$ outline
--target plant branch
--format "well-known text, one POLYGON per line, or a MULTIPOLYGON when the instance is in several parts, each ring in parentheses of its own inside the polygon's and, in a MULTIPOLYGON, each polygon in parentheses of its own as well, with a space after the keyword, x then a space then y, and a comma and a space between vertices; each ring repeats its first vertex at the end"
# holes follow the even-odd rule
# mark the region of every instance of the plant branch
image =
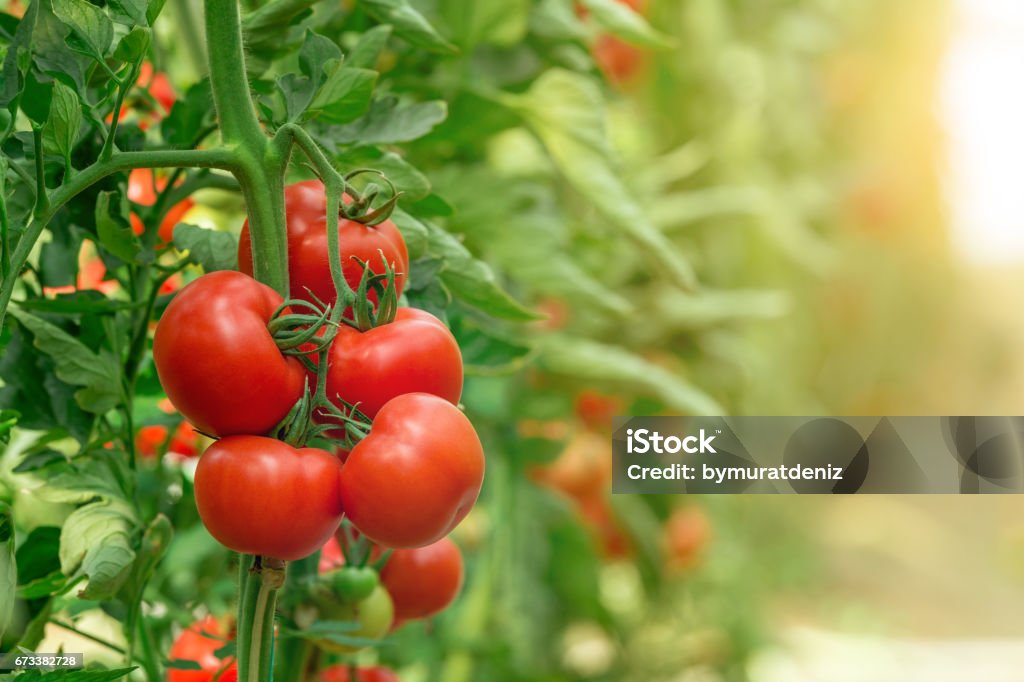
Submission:
POLYGON ((154 168, 159 167, 207 167, 234 170, 237 166, 236 155, 222 147, 208 150, 173 150, 117 152, 107 161, 98 161, 80 172, 70 181, 58 188, 51 194, 44 210, 32 218, 25 232, 20 238, 11 258, 11 268, 0 284, 0 328, 13 292, 15 283, 41 233, 59 209, 76 196, 109 175, 140 167, 154 168))
POLYGON ((205 22, 209 69, 214 101, 223 138, 229 144, 244 145, 246 151, 258 154, 267 141, 259 122, 251 95, 245 65, 238 0, 205 0, 205 22))

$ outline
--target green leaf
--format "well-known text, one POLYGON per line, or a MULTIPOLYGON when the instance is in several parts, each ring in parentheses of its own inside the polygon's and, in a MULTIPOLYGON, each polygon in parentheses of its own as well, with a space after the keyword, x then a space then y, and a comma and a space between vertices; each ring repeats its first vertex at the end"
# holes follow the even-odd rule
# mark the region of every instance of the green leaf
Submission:
POLYGON ((75 392, 75 402, 84 410, 98 414, 104 413, 119 404, 122 398, 119 364, 113 356, 106 353, 96 354, 79 341, 58 327, 26 312, 13 308, 8 312, 33 334, 35 347, 54 360, 56 377, 65 383, 83 388, 75 392))
POLYGON ((176 670, 193 670, 197 671, 202 670, 202 666, 196 661, 189 659, 171 659, 165 662, 165 667, 176 670))
POLYGON ((136 26, 126 35, 119 41, 117 46, 114 51, 114 58, 129 63, 133 63, 144 57, 148 53, 152 35, 150 29, 140 26, 136 26))
POLYGON ((307 118, 318 117, 330 123, 346 123, 356 120, 367 112, 379 74, 375 71, 351 67, 337 62, 324 83, 316 93, 306 110, 307 118))
POLYGON ((392 25, 396 34, 416 47, 435 52, 453 54, 458 51, 456 47, 441 36, 422 14, 412 7, 407 0, 360 0, 360 4, 368 14, 379 22, 392 25))
POLYGON ((174 245, 179 249, 188 252, 188 259, 192 262, 203 267, 204 271, 209 272, 220 270, 237 270, 237 251, 238 247, 236 238, 227 232, 203 228, 188 224, 182 223, 176 226, 174 230, 174 245))
POLYGON ((26 671, 18 676, 18 682, 113 682, 127 676, 138 667, 133 667, 110 670, 56 670, 44 673, 37 670, 26 671))
POLYGON ((112 11, 113 19, 119 23, 130 26, 136 27, 136 30, 143 28, 149 24, 148 13, 148 0, 108 0, 108 5, 112 11))
POLYGON ((5 502, 0 501, 0 637, 1 639, 11 623, 14 611, 18 571, 15 556, 15 535, 10 506, 5 502))
POLYGON ((83 599, 108 599, 114 596, 128 577, 136 555, 130 540, 136 525, 131 507, 125 500, 108 498, 79 507, 67 518, 62 529, 60 551, 61 571, 68 576, 84 575, 88 577, 88 585, 79 593, 83 599))
POLYGON ((453 31, 455 43, 468 50, 480 44, 487 43, 502 46, 512 46, 521 42, 526 34, 531 5, 530 0, 475 0, 469 3, 462 0, 442 0, 439 10, 446 24, 453 31))
POLYGON ((443 101, 432 101, 417 103, 400 104, 396 97, 387 97, 374 101, 365 115, 350 124, 331 129, 330 138, 340 144, 388 144, 411 141, 429 133, 437 124, 444 120, 447 114, 447 104, 443 101))
POLYGON ((381 54, 387 43, 393 28, 389 25, 382 25, 373 28, 362 34, 358 42, 346 57, 345 63, 348 68, 376 69, 381 54))
POLYGON ((30 72, 24 81, 24 87, 20 101, 20 107, 31 122, 40 127, 45 125, 49 118, 50 109, 53 95, 53 82, 42 83, 37 80, 34 73, 30 72))
POLYGON ((588 9, 592 18, 600 27, 630 43, 642 46, 658 48, 667 48, 673 45, 672 39, 668 36, 655 30, 646 20, 643 16, 634 10, 627 4, 618 0, 581 0, 582 4, 588 9))
POLYGON ((656 397, 670 409, 693 415, 721 415, 724 409, 714 399, 679 376, 621 347, 599 343, 588 339, 559 335, 549 335, 542 339, 537 364, 542 368, 553 373, 568 376, 585 383, 605 384, 629 389, 656 397))
POLYGON ((3 409, 0 412, 0 444, 5 444, 9 443, 11 431, 18 421, 20 414, 17 410, 3 409))
POLYGON ((176 101, 167 117, 161 123, 161 134, 168 144, 177 147, 191 148, 199 134, 208 124, 212 123, 214 110, 211 86, 207 78, 187 89, 186 95, 176 101))
POLYGON ((143 590, 155 571, 156 567, 167 551, 173 538, 173 529, 169 520, 165 515, 159 513, 146 528, 130 575, 125 585, 126 592, 131 596, 129 600, 133 602, 137 599, 141 599, 143 590))
POLYGON ((657 265, 679 287, 689 291, 696 287, 696 278, 691 266, 676 246, 656 228, 614 170, 604 124, 604 102, 596 83, 584 76, 559 69, 553 69, 544 73, 524 95, 505 94, 502 99, 509 106, 518 112, 539 137, 558 168, 572 186, 585 197, 625 235, 639 245, 646 257, 657 265))
POLYGON ((58 570, 47 575, 24 583, 17 588, 17 595, 19 599, 30 600, 49 596, 63 592, 68 586, 68 579, 58 570))
POLYGON ((127 203, 120 191, 101 191, 98 196, 95 209, 95 217, 98 237, 100 243, 105 249, 118 258, 127 262, 133 261, 140 251, 141 246, 137 237, 132 230, 127 203))
POLYGON ((485 329, 468 318, 464 318, 453 329, 459 344, 467 374, 480 375, 496 375, 512 373, 522 367, 529 359, 532 349, 530 345, 504 337, 485 329))
POLYGON ((146 22, 151 26, 153 25, 163 10, 166 0, 150 0, 146 13, 146 22))
POLYGON ((441 279, 454 296, 470 305, 496 317, 512 320, 527 321, 541 319, 539 315, 519 303, 500 287, 494 273, 487 264, 473 257, 463 244, 457 238, 432 224, 428 224, 428 250, 430 254, 445 261, 440 275, 441 279))
POLYGON ((428 228, 421 222, 401 209, 397 208, 392 212, 391 219, 399 230, 405 242, 411 259, 415 260, 421 257, 426 251, 428 247, 428 228))
POLYGON ((328 70, 341 62, 342 56, 340 48, 332 41, 326 37, 307 29, 303 43, 299 51, 298 58, 300 71, 319 86, 328 70))
POLYGON ((56 152, 63 158, 69 157, 77 139, 83 118, 81 106, 76 92, 59 81, 55 80, 53 84, 53 90, 47 126, 44 132, 44 136, 53 146, 56 152))
POLYGON ((86 0, 52 0, 53 12, 60 20, 71 28, 73 33, 68 40, 72 48, 82 52, 98 60, 103 58, 107 55, 114 37, 113 25, 110 19, 103 11, 86 0), (72 40, 75 36, 79 40, 72 40))

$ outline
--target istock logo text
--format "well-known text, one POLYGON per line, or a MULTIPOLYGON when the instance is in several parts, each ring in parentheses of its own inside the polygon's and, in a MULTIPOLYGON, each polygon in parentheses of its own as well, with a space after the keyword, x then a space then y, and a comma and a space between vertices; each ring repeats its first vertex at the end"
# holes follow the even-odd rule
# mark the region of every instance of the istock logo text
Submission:
POLYGON ((658 432, 645 429, 627 429, 627 454, 644 454, 648 453, 661 454, 676 454, 681 451, 689 454, 704 453, 717 453, 712 444, 715 437, 714 435, 707 436, 704 429, 700 429, 699 435, 692 435, 681 438, 675 435, 663 436, 658 432))

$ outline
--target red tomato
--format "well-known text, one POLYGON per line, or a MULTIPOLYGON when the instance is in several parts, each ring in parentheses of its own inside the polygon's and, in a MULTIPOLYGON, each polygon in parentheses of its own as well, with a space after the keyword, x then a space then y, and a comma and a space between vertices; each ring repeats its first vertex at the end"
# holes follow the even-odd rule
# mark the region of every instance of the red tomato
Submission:
POLYGON ((237 678, 237 663, 232 659, 223 661, 214 656, 215 652, 226 645, 224 638, 228 633, 223 629, 217 619, 212 616, 207 616, 181 633, 172 645, 167 658, 172 661, 179 660, 192 661, 200 664, 201 670, 181 670, 172 668, 168 670, 168 682, 211 682, 220 670, 226 666, 231 666, 217 679, 224 682, 235 682, 237 678))
POLYGON ((158 455, 162 446, 166 441, 169 433, 167 427, 163 425, 148 425, 140 427, 137 433, 135 441, 136 449, 141 456, 147 458, 151 458, 158 455))
POLYGON ((613 35, 600 35, 593 47, 593 54, 599 68, 611 82, 618 84, 625 84, 632 80, 642 68, 644 55, 639 48, 624 41, 613 35))
MULTIPOLYGON (((131 201, 144 206, 151 206, 157 202, 157 192, 163 191, 167 187, 168 177, 157 175, 154 185, 153 169, 137 168, 130 171, 127 195, 131 201)), ((160 240, 169 243, 173 240, 173 231, 175 226, 194 205, 192 198, 186 198, 169 209, 161 223, 158 232, 160 240)), ((141 220, 133 211, 129 216, 135 234, 143 234, 144 228, 141 220)))
POLYGON ((237 552, 291 560, 304 558, 323 546, 339 526, 342 514, 339 476, 342 465, 338 459, 325 451, 313 448, 294 448, 278 440, 256 436, 230 436, 214 442, 201 456, 195 475, 195 495, 198 511, 207 529, 220 543, 237 552))
POLYGON ((530 474, 535 481, 550 488, 557 490, 578 501, 603 494, 610 489, 612 474, 612 465, 611 440, 589 431, 581 431, 573 436, 562 453, 555 461, 545 466, 531 469, 530 474))
POLYGON ((444 399, 426 393, 413 393, 399 396, 388 402, 377 414, 369 435, 353 448, 342 470, 341 480, 346 512, 354 525, 371 540, 385 546, 399 548, 420 547, 433 543, 451 531, 467 514, 477 499, 483 479, 485 463, 482 445, 471 423, 459 409, 444 399))
POLYGON ((392 597, 395 617, 405 620, 430 617, 444 610, 456 597, 461 589, 463 578, 463 560, 457 545, 449 538, 444 538, 432 544, 414 549, 398 549, 393 552, 380 574, 381 581, 392 597))
POLYGON ((144 61, 140 68, 139 76, 136 82, 137 86, 147 90, 162 110, 157 112, 161 118, 169 113, 176 100, 176 92, 164 73, 154 70, 152 64, 144 61))
POLYGON ((68 285, 53 287, 43 287, 44 295, 54 296, 58 294, 72 293, 76 291, 95 290, 107 295, 111 294, 119 288, 119 283, 115 280, 105 280, 106 268, 102 260, 96 253, 92 246, 84 242, 79 253, 78 263, 79 267, 75 285, 68 285))
MULTIPOLYGON (((376 666, 368 668, 357 668, 356 673, 356 682, 402 682, 395 672, 387 668, 376 666)), ((338 664, 325 669, 319 673, 319 682, 352 682, 349 666, 338 664)))
POLYGON ((710 541, 712 533, 710 522, 704 512, 697 506, 688 506, 674 510, 666 522, 663 531, 663 545, 668 567, 674 569, 688 569, 698 564, 706 547, 710 541))
POLYGON ((194 457, 198 452, 197 448, 199 435, 188 421, 181 421, 175 429, 169 448, 170 452, 186 457, 194 457))
POLYGON ((623 414, 624 410, 623 402, 620 398, 591 389, 585 389, 576 396, 575 405, 575 411, 578 417, 590 428, 596 430, 607 430, 611 428, 612 417, 623 414))
MULTIPOLYGON (((285 190, 288 237, 288 253, 290 280, 290 295, 296 298, 308 298, 307 288, 325 303, 334 303, 336 295, 330 274, 327 246, 326 221, 326 196, 323 184, 318 179, 289 185, 285 190)), ((368 263, 375 274, 383 274, 385 260, 396 270, 395 287, 400 296, 407 278, 409 258, 404 240, 393 222, 386 221, 371 227, 350 220, 338 219, 339 244, 344 277, 353 291, 357 288, 363 275, 363 269, 352 257, 368 263)), ((238 257, 240 270, 248 274, 253 272, 252 256, 248 225, 246 220, 240 236, 238 257)), ((376 296, 371 292, 371 300, 376 301, 376 296)))
POLYGON ((281 421, 304 391, 306 371, 296 358, 283 355, 266 328, 271 316, 283 299, 272 289, 239 272, 220 271, 204 275, 183 288, 168 306, 157 326, 153 347, 155 365, 165 391, 176 408, 201 431, 213 435, 264 434, 281 421))
POLYGON ((340 328, 330 350, 327 380, 327 395, 333 398, 337 396, 350 404, 359 404, 359 410, 372 419, 387 402, 398 395, 416 392, 430 393, 457 405, 462 392, 463 370, 461 354, 454 336, 439 319, 424 311, 411 308, 400 308, 393 322, 363 332, 346 325, 340 328))

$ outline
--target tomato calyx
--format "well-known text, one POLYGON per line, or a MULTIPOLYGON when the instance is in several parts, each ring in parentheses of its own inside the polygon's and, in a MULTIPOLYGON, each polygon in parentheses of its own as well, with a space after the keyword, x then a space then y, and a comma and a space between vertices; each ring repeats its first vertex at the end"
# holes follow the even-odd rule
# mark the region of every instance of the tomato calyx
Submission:
POLYGON ((362 331, 393 322, 398 309, 398 294, 395 282, 397 273, 392 265, 385 260, 383 252, 379 251, 384 265, 385 273, 375 274, 368 263, 352 256, 353 260, 364 270, 358 288, 353 294, 351 303, 352 319, 342 318, 350 325, 362 331), (371 290, 375 293, 379 303, 375 306, 370 297, 371 290))
MULTIPOLYGON (((277 346, 285 355, 297 356, 302 360, 308 360, 305 356, 319 352, 331 344, 333 335, 328 328, 327 333, 321 334, 321 330, 328 326, 337 326, 331 319, 331 308, 318 301, 316 303, 300 299, 287 299, 282 302, 273 313, 267 327, 277 346), (292 312, 297 309, 305 309, 311 312, 292 312)), ((308 362, 304 362, 308 369, 313 369, 308 362)))
POLYGON ((373 226, 385 221, 391 216, 402 193, 395 186, 384 173, 376 169, 362 168, 351 171, 344 176, 345 193, 351 198, 350 202, 339 202, 339 215, 344 218, 368 226, 373 226), (383 204, 374 209, 373 204, 380 196, 383 188, 371 181, 361 192, 352 187, 351 182, 354 178, 366 174, 376 175, 386 186, 388 198, 383 204))

